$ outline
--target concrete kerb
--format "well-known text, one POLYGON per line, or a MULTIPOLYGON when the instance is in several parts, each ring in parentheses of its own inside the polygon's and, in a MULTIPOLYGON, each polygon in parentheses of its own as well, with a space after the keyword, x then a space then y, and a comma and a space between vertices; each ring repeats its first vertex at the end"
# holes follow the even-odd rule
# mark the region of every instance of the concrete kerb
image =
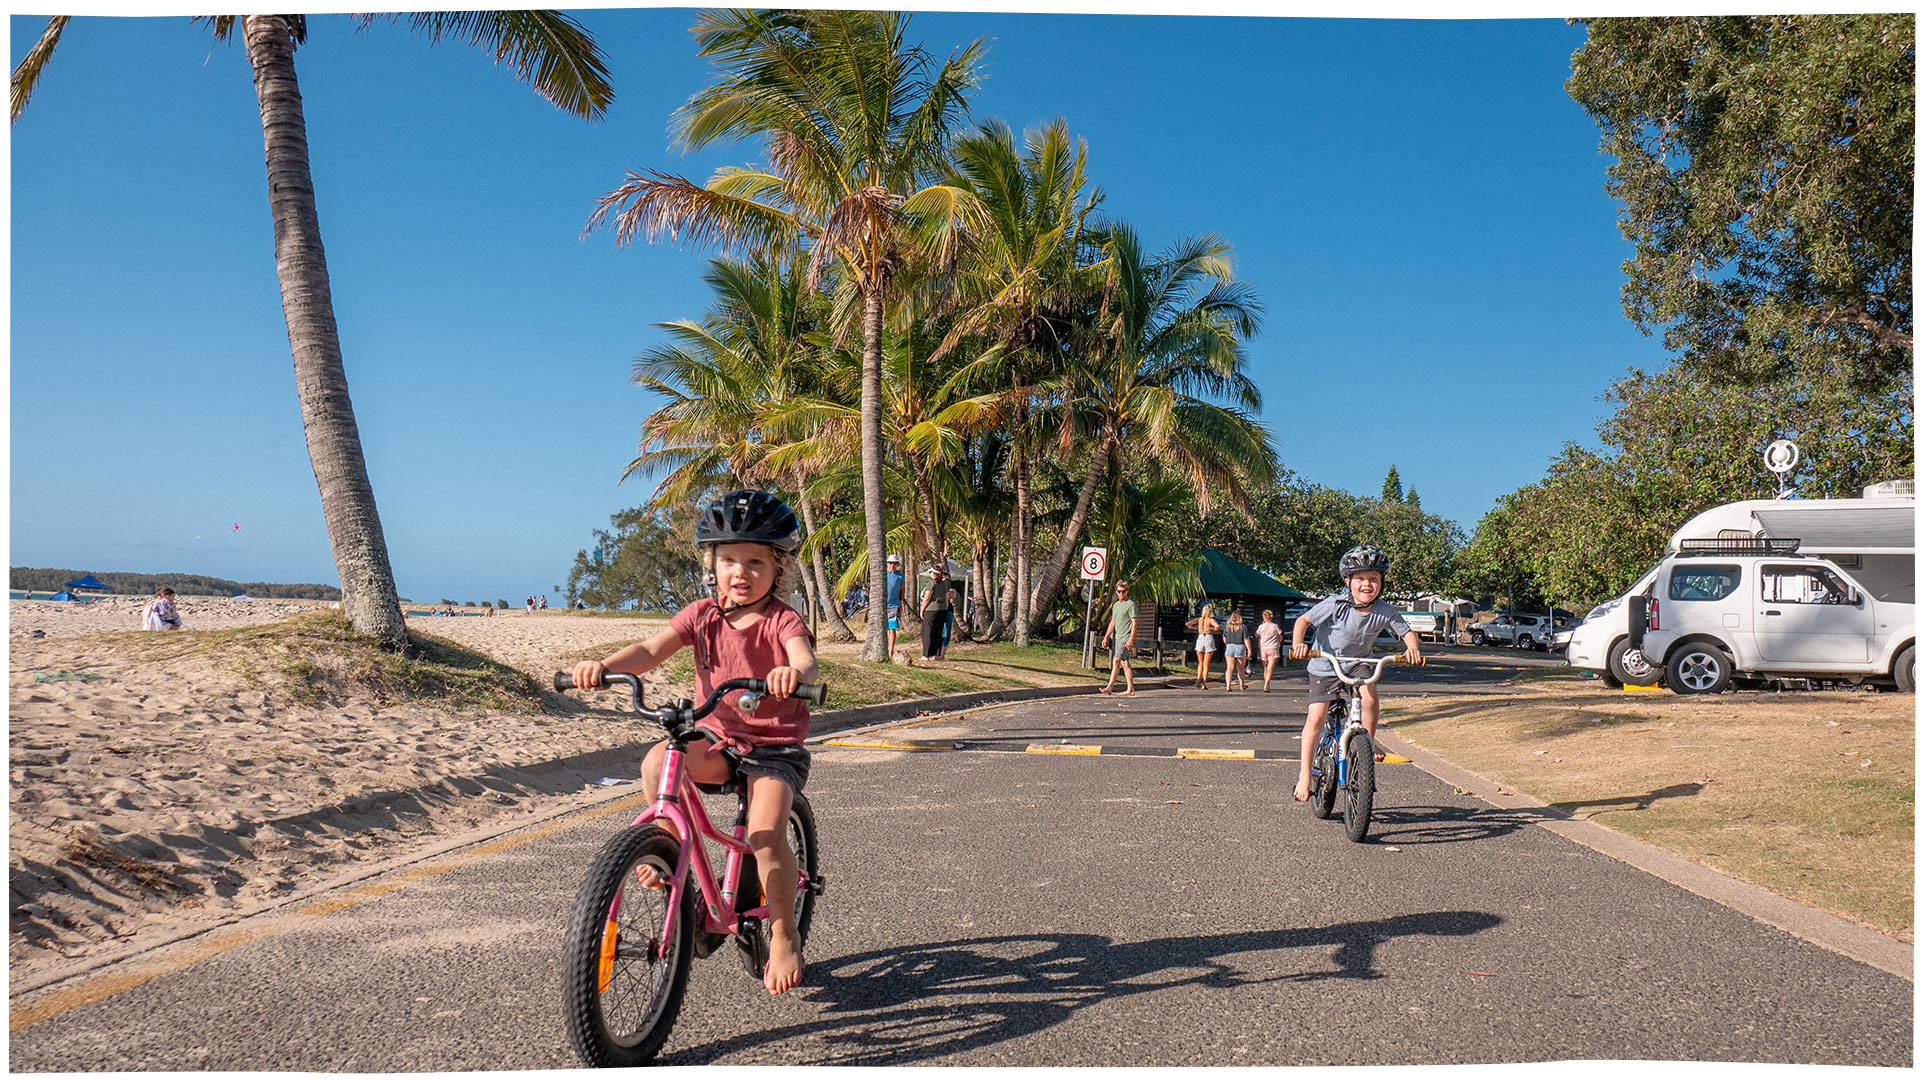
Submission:
POLYGON ((1623 834, 1590 820, 1578 819, 1531 796, 1520 793, 1427 752, 1384 729, 1379 733, 1381 745, 1411 759, 1414 766, 1499 809, 1529 811, 1539 826, 1709 900, 1742 913, 1816 945, 1908 980, 1914 980, 1914 945, 1793 900, 1623 834))
MULTIPOLYGON (((202 925, 178 929, 144 941, 135 941, 31 978, 9 980, 8 999, 17 1003, 28 995, 173 946, 278 913, 297 914, 296 910, 328 894, 469 848, 639 794, 638 785, 614 785, 602 790, 591 789, 554 795, 567 803, 451 836, 387 858, 364 864, 288 894, 225 914, 202 925)), ((814 716, 813 734, 822 736, 934 714, 964 710, 983 705, 1095 693, 1099 687, 1088 685, 1016 688, 925 698, 838 710, 824 710, 814 716)), ((563 770, 586 770, 616 764, 638 765, 639 757, 652 738, 621 746, 605 747, 575 755, 514 766, 516 772, 535 774, 563 770)), ((1135 680, 1136 690, 1166 689, 1171 679, 1135 680)), ((311 820, 326 811, 309 811, 292 817, 311 820)))

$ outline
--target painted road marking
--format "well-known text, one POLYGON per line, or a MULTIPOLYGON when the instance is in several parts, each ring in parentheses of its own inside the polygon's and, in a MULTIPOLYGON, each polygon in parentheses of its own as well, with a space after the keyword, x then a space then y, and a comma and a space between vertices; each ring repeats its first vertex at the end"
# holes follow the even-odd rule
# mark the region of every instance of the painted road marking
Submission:
POLYGON ((1097 745, 1041 744, 1029 744, 1024 751, 1031 753, 1076 754, 1098 755, 1103 752, 1102 747, 1097 745))
POLYGON ((838 738, 826 740, 826 745, 846 747, 909 750, 956 750, 959 744, 951 742, 941 742, 918 740, 902 740, 838 738))
POLYGON ((205 938, 170 954, 95 977, 82 977, 80 984, 10 1008, 9 1031, 14 1032, 70 1010, 91 1004, 185 968, 200 961, 279 933, 292 918, 329 916, 418 881, 429 879, 459 868, 477 857, 500 852, 565 830, 580 822, 635 809, 646 801, 645 793, 635 793, 607 804, 556 818, 548 823, 461 850, 457 857, 399 872, 372 884, 349 888, 334 896, 301 905, 265 923, 213 931, 205 938))
POLYGON ((1251 759, 1255 758, 1255 751, 1251 749, 1213 749, 1179 748, 1176 753, 1179 758, 1206 758, 1251 759))

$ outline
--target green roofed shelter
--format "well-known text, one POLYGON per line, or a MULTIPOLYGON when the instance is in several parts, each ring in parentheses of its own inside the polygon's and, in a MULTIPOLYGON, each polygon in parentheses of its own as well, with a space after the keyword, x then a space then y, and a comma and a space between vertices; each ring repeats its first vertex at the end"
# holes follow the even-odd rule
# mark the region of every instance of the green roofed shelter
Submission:
POLYGON ((1205 595, 1216 603, 1226 603, 1233 606, 1250 606, 1267 601, 1295 602, 1313 600, 1308 595, 1291 588, 1252 566, 1224 554, 1217 549, 1209 547, 1201 552, 1196 569, 1205 595))

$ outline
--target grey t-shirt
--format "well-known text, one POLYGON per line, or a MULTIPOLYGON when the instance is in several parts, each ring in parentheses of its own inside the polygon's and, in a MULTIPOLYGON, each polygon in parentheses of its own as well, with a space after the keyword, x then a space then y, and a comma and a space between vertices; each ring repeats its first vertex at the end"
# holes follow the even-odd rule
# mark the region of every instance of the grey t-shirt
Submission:
MULTIPOLYGON (((1307 611, 1305 617, 1315 629, 1314 647, 1317 651, 1344 656, 1371 656, 1378 633, 1384 628, 1397 638, 1407 633, 1411 628, 1400 612, 1385 601, 1375 600, 1365 612, 1358 611, 1346 595, 1335 595, 1320 602, 1307 611)), ((1331 676, 1335 674, 1333 662, 1323 657, 1315 657, 1308 665, 1309 674, 1331 676)), ((1370 674, 1365 668, 1355 671, 1353 665, 1348 665, 1348 676, 1370 674)))

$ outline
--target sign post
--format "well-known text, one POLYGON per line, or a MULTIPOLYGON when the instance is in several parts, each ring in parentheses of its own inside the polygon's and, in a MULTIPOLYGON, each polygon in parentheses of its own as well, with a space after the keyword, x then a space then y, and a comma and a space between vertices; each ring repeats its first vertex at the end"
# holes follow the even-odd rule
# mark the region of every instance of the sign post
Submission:
POLYGON ((1102 547, 1087 546, 1083 548, 1080 564, 1081 578, 1085 582, 1086 614, 1083 624, 1083 668, 1093 668, 1092 601, 1095 590, 1093 582, 1104 581, 1107 575, 1107 550, 1102 547))

